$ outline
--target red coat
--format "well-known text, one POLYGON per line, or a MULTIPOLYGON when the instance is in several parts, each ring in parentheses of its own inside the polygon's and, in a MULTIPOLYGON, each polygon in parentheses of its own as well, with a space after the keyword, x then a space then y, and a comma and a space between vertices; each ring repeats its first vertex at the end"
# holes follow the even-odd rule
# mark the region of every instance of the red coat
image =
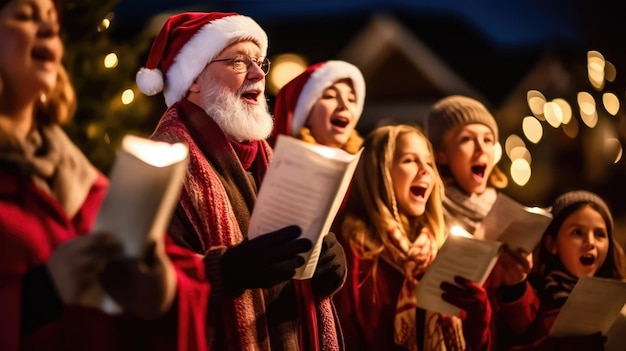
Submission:
POLYGON ((21 289, 23 276, 28 269, 45 264, 56 246, 74 237, 88 233, 107 190, 108 180, 100 173, 94 183, 82 207, 73 218, 68 218, 60 204, 53 198, 38 188, 27 178, 0 171, 0 331, 0 350, 6 351, 29 350, 145 350, 156 349, 173 350, 178 343, 179 350, 205 350, 203 331, 204 313, 191 314, 192 308, 202 311, 206 309, 209 287, 204 281, 202 266, 190 253, 172 245, 168 245, 168 253, 175 263, 178 279, 177 304, 166 317, 157 322, 143 322, 128 316, 111 317, 98 310, 81 307, 67 307, 59 318, 28 334, 20 331, 21 315, 21 289))
MULTIPOLYGON (((379 261, 375 285, 370 277, 365 281, 365 274, 371 270, 371 261, 364 261, 356 257, 346 243, 342 241, 348 264, 348 277, 343 287, 335 294, 334 299, 344 335, 346 350, 378 351, 393 350, 403 350, 399 348, 394 348, 394 321, 398 296, 404 280, 404 276, 383 260, 379 261), (374 302, 375 291, 378 300, 374 302)), ((341 241, 340 234, 337 238, 341 241)))
POLYGON ((524 294, 519 298, 510 302, 503 302, 498 290, 490 287, 491 279, 488 279, 485 284, 492 307, 491 332, 492 337, 491 350, 494 351, 506 349, 514 345, 525 343, 529 331, 537 316, 540 304, 538 296, 531 284, 527 280, 524 284, 526 288, 524 294))
POLYGON ((541 307, 537 314, 533 324, 529 329, 525 337, 525 343, 506 349, 509 351, 553 351, 564 350, 577 351, 600 350, 604 349, 605 338, 599 334, 556 338, 548 336, 549 332, 557 317, 561 308, 553 304, 551 299, 547 298, 541 298, 541 307))

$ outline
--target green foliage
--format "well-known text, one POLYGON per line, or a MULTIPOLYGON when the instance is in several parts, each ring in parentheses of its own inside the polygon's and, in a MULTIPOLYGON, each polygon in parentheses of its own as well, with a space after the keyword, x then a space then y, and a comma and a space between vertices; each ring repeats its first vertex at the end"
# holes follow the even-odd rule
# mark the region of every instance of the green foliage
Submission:
POLYGON ((65 44, 64 62, 74 85, 77 96, 77 110, 72 121, 66 127, 66 131, 83 151, 94 165, 102 171, 108 173, 116 155, 116 151, 123 136, 129 133, 146 136, 157 125, 154 116, 164 110, 155 111, 154 102, 139 93, 134 81, 136 71, 143 64, 141 60, 151 44, 151 38, 143 34, 132 35, 116 41, 112 39, 109 31, 102 25, 104 18, 114 22, 115 18, 111 11, 120 0, 75 0, 62 2, 63 37, 65 44), (134 89, 135 99, 129 106, 121 103, 121 93, 127 89, 134 89), (119 63, 113 68, 104 68, 104 57, 110 53, 116 53, 119 63))

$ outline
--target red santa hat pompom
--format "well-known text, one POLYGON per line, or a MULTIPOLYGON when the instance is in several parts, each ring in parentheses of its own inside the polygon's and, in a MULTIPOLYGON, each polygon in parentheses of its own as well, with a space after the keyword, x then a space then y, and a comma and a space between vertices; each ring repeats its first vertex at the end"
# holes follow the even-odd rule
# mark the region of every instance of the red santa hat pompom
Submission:
POLYGON ((277 94, 275 103, 274 112, 275 125, 271 140, 275 140, 278 134, 296 136, 305 124, 309 113, 313 105, 321 96, 324 90, 340 79, 351 79, 357 102, 356 118, 359 118, 362 112, 365 98, 365 82, 361 71, 354 65, 344 61, 336 60, 331 60, 311 65, 302 73, 283 86, 277 94))
POLYGON ((136 81, 139 88, 145 95, 155 95, 163 90, 166 104, 170 106, 184 97, 193 82, 208 63, 227 47, 236 42, 244 40, 254 41, 260 48, 263 56, 267 54, 268 41, 266 33, 252 18, 235 13, 227 13, 213 12, 209 13, 195 12, 188 12, 171 16, 163 26, 154 41, 145 66, 139 70, 136 76, 136 81))

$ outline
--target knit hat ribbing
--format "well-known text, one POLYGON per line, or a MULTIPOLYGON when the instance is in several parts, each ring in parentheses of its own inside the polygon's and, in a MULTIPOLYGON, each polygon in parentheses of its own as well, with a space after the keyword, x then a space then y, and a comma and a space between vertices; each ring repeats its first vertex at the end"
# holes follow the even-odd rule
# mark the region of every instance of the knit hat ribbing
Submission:
POLYGON ((452 95, 439 100, 432 107, 428 115, 426 123, 426 132, 428 137, 432 143, 435 150, 440 149, 444 134, 449 130, 458 126, 476 123, 484 124, 491 129, 494 134, 495 140, 498 141, 498 126, 493 116, 484 105, 475 99, 459 95, 452 95))
POLYGON ((584 190, 577 190, 565 193, 561 195, 554 201, 551 212, 552 212, 554 218, 558 217, 561 212, 570 206, 581 203, 593 203, 598 207, 603 217, 607 218, 609 223, 607 223, 607 229, 611 234, 614 224, 613 217, 609 208, 605 201, 602 198, 595 194, 584 190))

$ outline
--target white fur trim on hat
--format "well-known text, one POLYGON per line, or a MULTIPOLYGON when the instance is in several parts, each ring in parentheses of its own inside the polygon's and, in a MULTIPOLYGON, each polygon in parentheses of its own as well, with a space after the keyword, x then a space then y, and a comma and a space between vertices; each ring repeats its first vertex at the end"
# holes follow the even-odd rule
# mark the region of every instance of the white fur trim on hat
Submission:
POLYGON ((234 15, 217 19, 203 26, 180 50, 166 73, 167 78, 164 95, 166 104, 168 107, 186 96, 189 87, 210 61, 232 43, 243 40, 251 40, 257 43, 261 50, 261 56, 266 56, 268 44, 267 36, 263 29, 253 20, 249 17, 241 15, 234 15))
POLYGON ((161 70, 157 69, 153 69, 141 68, 136 75, 136 82, 140 90, 145 94, 149 96, 155 95, 163 90, 163 76, 161 70))
POLYGON ((365 83, 364 78, 361 72, 356 66, 344 61, 335 61, 331 60, 313 72, 305 84, 299 96, 293 113, 292 128, 291 132, 292 136, 296 136, 305 123, 309 113, 312 107, 321 96, 324 90, 340 79, 351 79, 355 93, 357 102, 355 115, 358 121, 362 112, 365 98, 365 83))

